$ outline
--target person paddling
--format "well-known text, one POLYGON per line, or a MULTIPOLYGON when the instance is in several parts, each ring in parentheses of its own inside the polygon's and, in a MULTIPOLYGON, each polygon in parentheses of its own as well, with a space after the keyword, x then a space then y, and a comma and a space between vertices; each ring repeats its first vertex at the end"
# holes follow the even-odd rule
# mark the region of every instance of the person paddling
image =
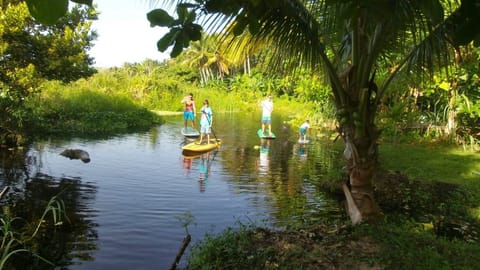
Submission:
POLYGON ((211 143, 210 142, 210 137, 211 129, 213 122, 213 112, 210 106, 209 107, 209 102, 206 98, 203 103, 203 106, 201 110, 202 114, 200 121, 201 130, 201 134, 199 144, 202 144, 203 140, 203 138, 206 134, 207 138, 207 144, 211 143))

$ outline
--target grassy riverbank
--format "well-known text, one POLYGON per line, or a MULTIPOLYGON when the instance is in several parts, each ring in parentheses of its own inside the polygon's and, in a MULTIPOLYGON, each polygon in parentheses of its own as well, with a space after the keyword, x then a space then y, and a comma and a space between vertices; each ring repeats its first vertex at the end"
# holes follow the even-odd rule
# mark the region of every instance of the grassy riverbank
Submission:
POLYGON ((162 122, 162 118, 158 115, 143 107, 135 103, 130 99, 117 93, 105 93, 101 91, 75 87, 72 85, 62 85, 55 83, 51 83, 45 90, 28 100, 25 107, 28 114, 24 117, 25 127, 30 134, 40 135, 53 134, 62 135, 73 134, 78 135, 109 134, 119 132, 127 132, 131 130, 136 130, 147 129, 154 125, 162 122))
POLYGON ((193 247, 189 259, 189 269, 399 269, 477 269, 477 259, 480 255, 480 191, 479 158, 477 154, 457 148, 434 145, 380 145, 380 160, 382 171, 376 181, 376 196, 385 214, 385 219, 379 224, 367 224, 352 227, 347 218, 323 223, 309 228, 286 228, 280 231, 274 231, 247 224, 239 224, 217 235, 206 235, 205 239, 193 247), (407 172, 402 174, 396 171, 407 172))
MULTIPOLYGON (((182 113, 183 109, 181 101, 185 95, 192 92, 197 102, 197 111, 201 108, 201 100, 208 99, 215 113, 228 112, 250 112, 259 110, 259 102, 266 96, 262 92, 249 89, 239 89, 232 91, 219 87, 212 86, 196 87, 180 81, 171 86, 166 82, 162 85, 152 87, 148 84, 155 84, 159 78, 143 78, 148 81, 141 85, 137 85, 141 79, 131 79, 127 76, 123 77, 111 72, 103 72, 96 75, 87 81, 83 80, 68 84, 63 84, 59 82, 47 82, 38 94, 29 98, 25 103, 22 117, 24 126, 30 134, 56 134, 60 135, 71 134, 79 135, 106 134, 145 129, 162 122, 162 116, 182 113)), ((328 114, 317 112, 314 102, 300 102, 288 96, 275 97, 275 113, 288 114, 292 125, 298 125, 308 117, 314 125, 327 122, 328 114)))

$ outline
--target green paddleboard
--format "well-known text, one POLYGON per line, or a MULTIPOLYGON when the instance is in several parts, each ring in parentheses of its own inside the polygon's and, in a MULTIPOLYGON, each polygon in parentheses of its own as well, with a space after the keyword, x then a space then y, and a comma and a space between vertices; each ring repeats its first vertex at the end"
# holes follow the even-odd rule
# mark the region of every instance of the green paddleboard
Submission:
POLYGON ((276 137, 276 135, 272 132, 269 133, 267 129, 265 131, 265 135, 264 132, 263 134, 261 129, 260 128, 257 132, 257 133, 259 137, 259 138, 264 139, 275 139, 276 137))
POLYGON ((183 136, 187 137, 188 138, 195 138, 200 136, 200 132, 197 130, 190 127, 186 127, 188 128, 182 128, 181 132, 183 136))

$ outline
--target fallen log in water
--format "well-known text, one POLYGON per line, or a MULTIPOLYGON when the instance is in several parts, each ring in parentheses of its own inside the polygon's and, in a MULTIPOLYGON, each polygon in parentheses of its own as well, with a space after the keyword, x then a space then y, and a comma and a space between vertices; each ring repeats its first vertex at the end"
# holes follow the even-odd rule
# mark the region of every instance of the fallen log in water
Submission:
POLYGON ((5 193, 8 191, 9 187, 10 186, 5 186, 1 192, 0 193, 0 199, 2 199, 5 193))
POLYGON ((170 268, 170 270, 174 270, 176 269, 179 262, 186 248, 191 240, 191 237, 189 233, 184 239, 179 251, 176 256, 175 260, 172 264, 170 268))

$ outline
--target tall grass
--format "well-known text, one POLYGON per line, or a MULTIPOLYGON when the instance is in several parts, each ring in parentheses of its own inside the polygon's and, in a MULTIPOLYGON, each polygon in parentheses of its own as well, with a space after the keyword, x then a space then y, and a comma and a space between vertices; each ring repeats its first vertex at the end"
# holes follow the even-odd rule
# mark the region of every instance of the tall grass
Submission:
POLYGON ((161 118, 140 105, 136 104, 127 96, 117 93, 106 93, 97 89, 89 89, 76 85, 81 83, 65 85, 58 82, 50 82, 44 85, 43 91, 38 95, 28 100, 25 107, 31 112, 25 120, 27 130, 36 134, 43 133, 60 133, 89 134, 127 131, 131 129, 146 128, 150 127, 152 124, 161 122, 161 118))
POLYGON ((39 233, 41 227, 47 223, 47 218, 51 217, 54 226, 62 225, 65 218, 65 204, 55 196, 49 201, 33 232, 26 229, 19 229, 12 224, 22 220, 17 217, 11 217, 8 210, 8 206, 4 206, 0 218, 0 231, 1 235, 0 252, 0 269, 14 269, 12 268, 8 268, 10 260, 15 257, 15 255, 22 253, 27 253, 36 258, 44 262, 53 266, 54 264, 42 257, 30 251, 28 246, 33 245, 35 238, 39 233))

